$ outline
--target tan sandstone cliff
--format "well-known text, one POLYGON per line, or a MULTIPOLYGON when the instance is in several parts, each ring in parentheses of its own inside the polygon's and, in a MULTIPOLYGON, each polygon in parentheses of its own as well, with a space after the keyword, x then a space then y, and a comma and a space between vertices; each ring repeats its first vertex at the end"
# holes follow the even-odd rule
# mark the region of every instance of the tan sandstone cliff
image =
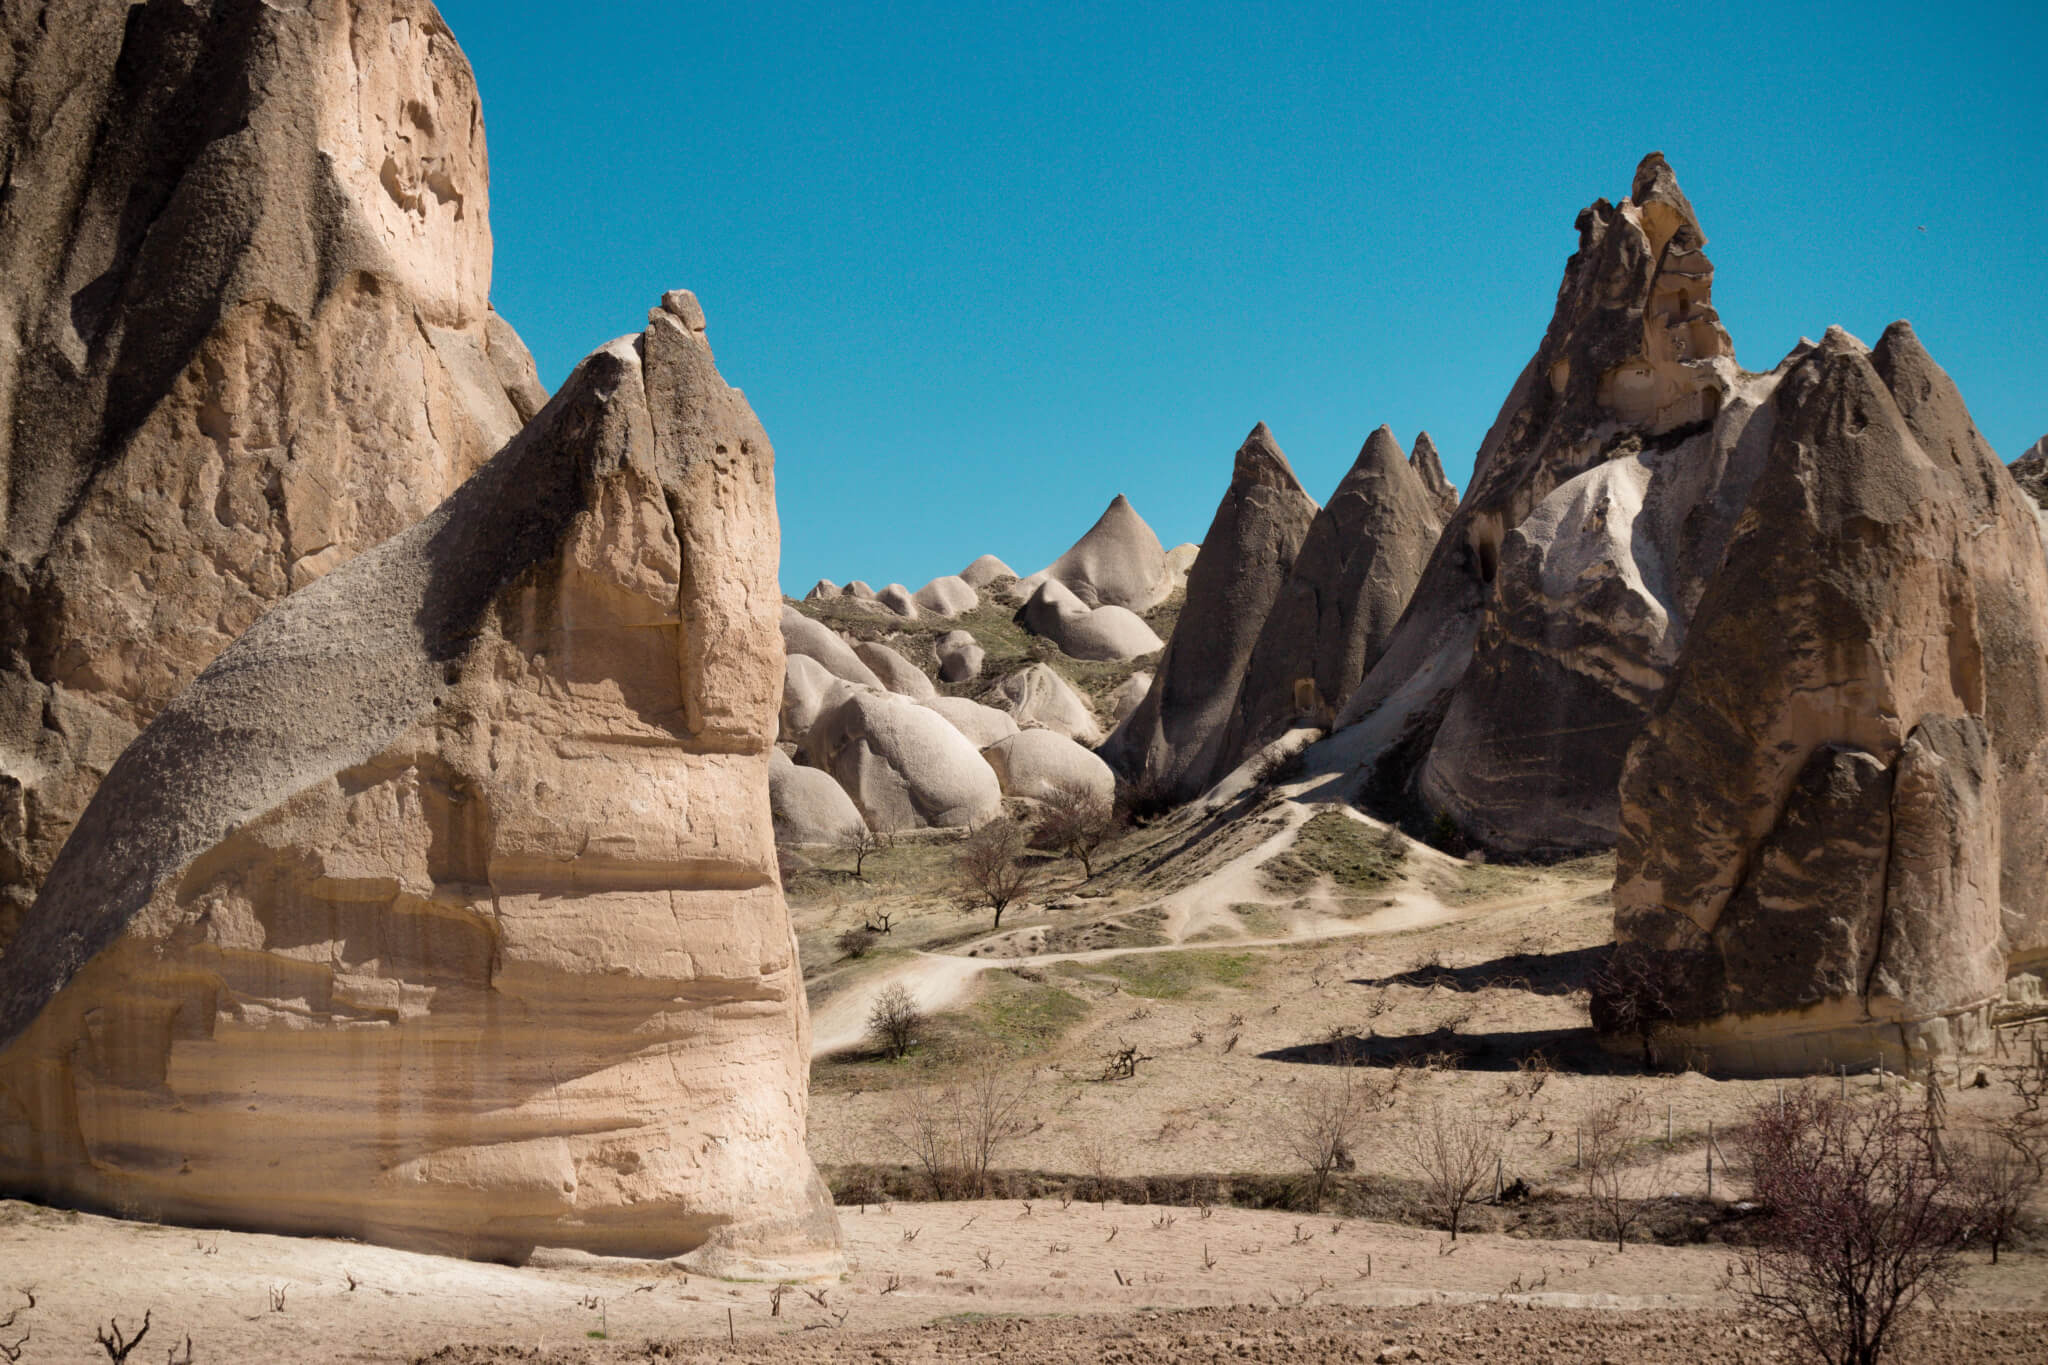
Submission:
POLYGON ((742 396, 718 378, 694 298, 673 293, 641 333, 594 351, 534 421, 426 519, 274 606, 164 709, 102 782, 0 968, 0 1186, 38 1198, 113 1207, 148 1217, 368 1239, 502 1259, 552 1245, 634 1256, 680 1256, 714 1272, 811 1273, 837 1266, 837 1222, 804 1147, 808 1045, 797 949, 777 881, 767 788, 783 669, 771 447, 742 396))
POLYGON ((145 0, 138 4, 57 0, 0 9, 6 193, 0 200, 0 947, 113 758, 179 689, 274 601, 420 519, 511 437, 545 399, 524 346, 488 306, 491 254, 484 138, 474 78, 446 26, 427 0, 145 0))

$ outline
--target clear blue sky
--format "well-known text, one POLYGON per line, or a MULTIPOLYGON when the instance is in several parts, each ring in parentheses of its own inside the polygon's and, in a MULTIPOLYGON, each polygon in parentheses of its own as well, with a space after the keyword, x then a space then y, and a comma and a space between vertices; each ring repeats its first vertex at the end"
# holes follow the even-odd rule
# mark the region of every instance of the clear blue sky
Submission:
POLYGON ((1768 369, 1798 339, 1838 322, 1870 342, 1892 318, 1909 317, 2008 460, 2048 428, 2048 6, 2034 3, 1511 6, 1427 4, 1266 5, 698 4, 441 0, 482 86, 491 156, 496 303, 529 342, 551 387, 602 340, 639 327, 663 288, 697 291, 723 375, 746 391, 777 448, 785 591, 801 593, 818 577, 918 584, 991 551, 1028 573, 1058 554, 1121 490, 1170 544, 1203 534, 1246 430, 1266 420, 1315 497, 1326 497, 1374 426, 1431 430, 1461 488, 1484 430, 1543 332, 1582 205, 1623 196, 1641 153, 1665 151, 1710 235, 1718 305, 1746 367, 1768 369))

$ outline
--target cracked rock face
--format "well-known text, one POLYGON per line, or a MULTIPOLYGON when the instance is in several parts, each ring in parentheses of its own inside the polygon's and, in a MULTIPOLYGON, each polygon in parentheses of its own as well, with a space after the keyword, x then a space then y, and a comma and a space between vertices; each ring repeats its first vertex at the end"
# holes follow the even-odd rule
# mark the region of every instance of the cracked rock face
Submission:
POLYGON ((2009 973, 2048 961, 2048 578, 2030 502, 1977 433, 1953 384, 1900 322, 1871 351, 1838 329, 1798 359, 1773 396, 1772 438, 1719 573, 1701 598, 1667 691, 1629 753, 1621 784, 1615 931, 1623 949, 1675 964, 1669 1047, 1692 1050, 1730 1071, 1798 1071, 1885 1054, 1895 1068, 1983 1045, 1989 1007, 2009 973))
POLYGON ((1550 327, 1482 444, 1472 481, 1422 574, 1409 608, 1373 668, 1336 718, 1348 731, 1323 752, 1369 773, 1383 800, 1448 816, 1476 843, 1507 852, 1575 851, 1611 845, 1618 820, 1614 793, 1623 758, 1680 647, 1693 605, 1717 566, 1768 435, 1750 427, 1781 373, 1744 375, 1711 303, 1712 270, 1696 218, 1663 157, 1653 153, 1638 166, 1629 197, 1618 206, 1601 199, 1578 216, 1579 248, 1568 263, 1550 327))
POLYGON ((1263 421, 1256 426, 1236 454, 1232 479, 1189 574, 1186 601, 1145 697, 1111 735, 1101 752, 1112 766, 1178 800, 1193 799, 1229 770, 1228 732, 1252 654, 1319 509, 1303 488, 1263 421))
POLYGON ((488 306, 491 254, 484 138, 474 79, 446 26, 426 0, 148 0, 132 5, 63 0, 6 10, 0 64, 10 118, 0 124, 8 187, 0 231, 0 945, 115 756, 181 687, 276 600, 419 520, 510 438, 546 399, 525 348, 488 306))
POLYGON ((35 1197, 116 1207, 153 1218, 336 1236, 501 1259, 550 1245, 630 1256, 680 1256, 713 1273, 811 1273, 837 1264, 837 1223, 804 1147, 808 1042, 797 949, 776 878, 768 783, 783 669, 771 447, 743 398, 718 378, 693 298, 672 293, 642 334, 601 347, 509 445, 427 518, 271 608, 169 704, 107 774, 0 968, 0 1186, 35 1197))

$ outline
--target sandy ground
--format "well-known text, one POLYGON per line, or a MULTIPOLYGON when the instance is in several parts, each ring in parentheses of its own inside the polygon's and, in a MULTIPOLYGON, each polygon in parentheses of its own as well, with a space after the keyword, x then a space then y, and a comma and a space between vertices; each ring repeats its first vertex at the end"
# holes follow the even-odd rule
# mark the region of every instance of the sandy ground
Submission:
MULTIPOLYGON (((589 1260, 520 1268, 473 1263, 351 1243, 172 1228, 0 1203, 0 1289, 13 1307, 36 1295, 5 1340, 27 1329, 24 1363, 104 1360, 93 1336, 114 1314, 129 1332, 150 1312, 150 1336, 132 1359, 142 1362, 191 1335, 194 1361, 399 1361, 443 1351, 446 1360, 648 1359, 648 1344, 676 1342, 681 1358, 732 1359, 727 1325, 748 1359, 1245 1359, 1374 1359, 1388 1347, 1424 1349, 1424 1359, 1497 1359, 1508 1343, 1531 1357, 1597 1361, 1628 1344, 1625 1360, 1767 1359, 1725 1284, 1726 1248, 1628 1247, 1469 1234, 1458 1243, 1421 1229, 1222 1208, 1211 1211, 1051 1202, 914 1203, 842 1210, 853 1271, 836 1281, 781 1289, 765 1285, 705 1280, 660 1263, 589 1260), (983 1319, 1053 1319, 995 1332, 983 1319), (1404 1309, 1431 1307, 1425 1328, 1404 1309)), ((2037 1359, 2048 1324, 2048 1258, 2022 1252, 1994 1269, 1972 1255, 1943 1360, 2037 1359)))

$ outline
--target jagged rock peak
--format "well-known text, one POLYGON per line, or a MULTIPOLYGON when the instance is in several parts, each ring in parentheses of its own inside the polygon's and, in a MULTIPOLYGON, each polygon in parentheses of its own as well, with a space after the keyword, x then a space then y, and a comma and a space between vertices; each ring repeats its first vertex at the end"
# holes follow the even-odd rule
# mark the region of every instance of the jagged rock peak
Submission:
POLYGON ((1440 520, 1447 522, 1456 509, 1458 502, 1458 493, 1454 484, 1448 479, 1436 447, 1427 431, 1420 431, 1417 436, 1408 460, 1438 511, 1440 520))
POLYGON ((2048 510, 2048 434, 2038 440, 2010 466, 2011 473, 2019 484, 2044 510, 2048 510))
POLYGON ((673 295, 646 328, 592 352, 535 420, 425 519, 272 607, 170 703, 113 765, 55 863, 0 972, 0 1188, 49 1200, 119 1208, 161 1220, 365 1239, 487 1258, 518 1258, 537 1245, 643 1258, 688 1255, 708 1273, 811 1274, 839 1266, 836 1220, 805 1149, 807 1022, 796 945, 777 879, 769 787, 783 669, 772 447, 740 393, 722 382, 694 310, 673 295))
POLYGON ((1236 453, 1233 472, 1233 485, 1241 487, 1258 485, 1307 495, 1293 469, 1266 424, 1261 420, 1254 427, 1236 453))

